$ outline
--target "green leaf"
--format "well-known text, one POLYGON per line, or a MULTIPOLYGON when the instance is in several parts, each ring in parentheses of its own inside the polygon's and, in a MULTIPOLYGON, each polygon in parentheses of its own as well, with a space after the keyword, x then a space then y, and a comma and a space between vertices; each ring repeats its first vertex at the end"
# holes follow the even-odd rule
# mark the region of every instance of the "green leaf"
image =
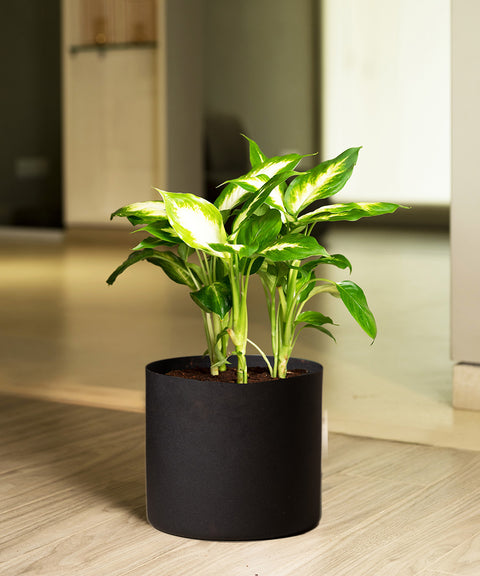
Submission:
POLYGON ((335 266, 341 269, 349 269, 350 273, 352 272, 352 266, 350 262, 344 255, 340 254, 333 254, 320 259, 320 264, 326 264, 335 266))
POLYGON ((160 252, 155 250, 153 255, 147 258, 148 262, 153 264, 162 268, 165 273, 170 279, 179 284, 185 285, 191 288, 195 288, 196 286, 189 270, 194 270, 195 268, 190 265, 186 265, 176 254, 168 251, 164 251, 160 252))
POLYGON ((297 216, 300 212, 314 201, 332 196, 341 190, 350 177, 355 166, 360 148, 352 148, 347 150, 334 159, 323 162, 307 172, 297 177, 290 185, 285 193, 284 200, 285 207, 292 215, 297 216))
POLYGON ((164 202, 160 201, 149 201, 147 202, 142 202, 130 204, 119 209, 112 213, 110 219, 117 217, 126 217, 138 221, 134 223, 147 222, 153 222, 157 220, 167 220, 167 216, 164 202))
POLYGON ((214 243, 225 244, 227 236, 224 227, 222 217, 218 209, 212 204, 203 198, 187 193, 172 193, 161 191, 163 197, 165 202, 166 212, 171 225, 180 238, 189 246, 196 249, 200 249, 209 252, 213 252, 209 245, 214 243))
POLYGON ((305 311, 298 315, 295 321, 295 325, 299 323, 304 322, 308 324, 317 326, 321 326, 325 324, 330 324, 335 325, 332 319, 316 311, 305 311))
POLYGON ((181 240, 170 225, 167 219, 163 220, 152 222, 140 228, 138 228, 133 232, 135 233, 144 231, 158 239, 164 240, 164 244, 176 245, 182 242, 181 240))
POLYGON ((173 253, 166 251, 161 252, 150 248, 146 248, 142 250, 134 252, 111 274, 107 280, 108 285, 112 285, 118 276, 135 263, 145 260, 162 268, 168 277, 177 283, 189 286, 191 288, 195 288, 195 284, 185 264, 173 253))
POLYGON ((331 255, 323 256, 321 258, 309 261, 304 263, 301 268, 307 270, 314 270, 318 265, 322 264, 333 265, 341 269, 346 269, 347 267, 351 273, 352 271, 352 266, 348 259, 344 256, 340 254, 335 254, 331 255))
POLYGON ((128 268, 134 264, 141 261, 146 260, 154 251, 150 249, 130 254, 128 258, 119 266, 115 269, 113 273, 109 276, 107 280, 107 284, 112 285, 120 274, 124 272, 128 268))
POLYGON ((248 246, 256 246, 259 252, 274 242, 280 232, 282 225, 281 216, 277 210, 269 209, 264 215, 252 215, 249 219, 244 221, 239 227, 237 241, 241 244, 248 246))
POLYGON ((274 292, 277 285, 277 280, 278 276, 277 265, 272 263, 268 263, 264 260, 261 267, 258 272, 263 286, 266 291, 270 294, 274 292))
POLYGON ((327 335, 336 342, 336 340, 334 336, 329 330, 322 326, 317 326, 313 324, 307 324, 302 328, 314 328, 319 331, 327 335))
POLYGON ((154 248, 167 245, 169 243, 157 238, 156 238, 149 237, 144 239, 131 250, 137 251, 140 250, 147 248, 154 248))
POLYGON ((377 329, 375 319, 371 311, 368 306, 366 298, 364 293, 360 287, 351 281, 346 280, 335 284, 336 285, 339 295, 349 312, 363 330, 374 340, 377 333, 377 329))
POLYGON ((194 249, 190 247, 183 243, 178 246, 178 253, 181 259, 186 262, 192 253, 194 253, 194 249))
MULTIPOLYGON (((260 175, 265 175, 270 178, 285 170, 293 170, 304 156, 297 154, 290 154, 288 155, 273 157, 258 165, 240 179, 243 183, 248 184, 255 189, 259 189, 264 182, 260 175)), ((234 182, 226 186, 215 201, 215 206, 222 211, 231 210, 242 202, 250 193, 245 188, 234 182)))
POLYGON ((298 218, 298 221, 307 224, 323 221, 356 221, 362 218, 376 216, 393 213, 399 208, 407 208, 398 204, 381 202, 373 203, 358 203, 336 204, 328 206, 324 206, 312 212, 304 214, 298 218))
POLYGON ((155 233, 153 238, 151 237, 145 238, 133 249, 136 250, 143 248, 155 247, 162 246, 173 246, 177 245, 182 242, 180 238, 175 234, 174 230, 170 228, 165 228, 167 229, 160 230, 155 233))
POLYGON ((316 280, 313 273, 308 277, 312 278, 307 281, 308 282, 303 282, 298 284, 297 293, 297 298, 299 303, 307 301, 314 288, 316 287, 316 280))
POLYGON ((303 322, 307 324, 302 328, 314 328, 329 336, 331 338, 336 342, 336 340, 332 333, 327 329, 323 326, 326 324, 336 325, 330 317, 325 316, 319 312, 311 311, 307 311, 300 314, 295 321, 295 325, 303 322))
POLYGON ((262 253, 266 258, 275 262, 282 261, 299 260, 313 256, 324 255, 328 255, 324 247, 319 244, 315 238, 298 234, 290 234, 283 237, 267 248, 262 253))
POLYGON ((232 298, 230 284, 226 281, 222 282, 215 282, 204 287, 190 294, 195 303, 205 311, 210 313, 212 312, 223 318, 228 313, 232 306, 232 298))
POLYGON ((263 265, 264 259, 263 257, 260 257, 255 259, 250 269, 250 274, 252 275, 257 273, 263 265))
POLYGON ((267 156, 263 153, 256 142, 252 139, 243 134, 241 135, 248 140, 249 144, 249 153, 250 163, 253 169, 262 164, 267 160, 267 156))

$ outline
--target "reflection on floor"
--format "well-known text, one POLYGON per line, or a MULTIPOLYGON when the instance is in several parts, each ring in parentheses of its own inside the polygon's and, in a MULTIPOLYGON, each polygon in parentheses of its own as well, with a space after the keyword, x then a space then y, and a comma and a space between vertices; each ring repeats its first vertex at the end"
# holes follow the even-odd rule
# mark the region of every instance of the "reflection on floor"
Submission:
MULTIPOLYGON (((25 239, 2 237, 0 248, 0 390, 11 393, 135 411, 143 411, 144 364, 159 358, 203 353, 203 336, 200 318, 184 287, 169 282, 157 268, 143 262, 125 273, 112 288, 106 285, 105 278, 127 255, 135 240, 126 233, 120 234, 69 233, 64 241, 57 236, 25 239)), ((296 348, 296 355, 321 362, 325 369, 325 397, 330 431, 388 439, 480 450, 480 413, 451 409, 452 364, 449 357, 449 245, 447 232, 367 228, 350 226, 329 231, 324 240, 330 253, 345 253, 353 264, 352 279, 364 288, 379 325, 378 339, 373 345, 342 309, 341 302, 327 296, 319 297, 314 306, 341 324, 336 330, 337 345, 319 333, 305 331, 296 348)), ((251 291, 250 328, 251 338, 265 348, 269 347, 261 287, 254 284, 251 291)), ((335 279, 346 278, 347 274, 331 268, 324 273, 335 279)))

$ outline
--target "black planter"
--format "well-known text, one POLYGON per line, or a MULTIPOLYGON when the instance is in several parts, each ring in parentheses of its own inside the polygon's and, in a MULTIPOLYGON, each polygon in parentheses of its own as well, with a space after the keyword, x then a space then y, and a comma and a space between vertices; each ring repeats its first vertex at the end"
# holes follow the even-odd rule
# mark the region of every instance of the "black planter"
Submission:
MULTIPOLYGON (((308 373, 283 380, 246 384, 236 384, 190 380, 165 375, 170 369, 208 365, 208 360, 202 357, 187 357, 154 362, 146 367, 146 449, 147 511, 149 522, 160 531, 191 538, 213 540, 253 540, 283 537, 308 531, 319 523, 321 511, 321 423, 322 367, 317 363, 294 359, 289 362, 289 369, 304 368, 308 373)), ((260 357, 248 357, 249 366, 265 365, 260 357)))

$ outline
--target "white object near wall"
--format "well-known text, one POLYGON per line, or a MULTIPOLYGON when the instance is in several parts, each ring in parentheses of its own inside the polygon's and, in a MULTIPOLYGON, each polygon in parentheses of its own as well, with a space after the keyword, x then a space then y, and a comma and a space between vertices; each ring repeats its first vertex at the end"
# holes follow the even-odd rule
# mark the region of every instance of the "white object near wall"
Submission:
POLYGON ((338 201, 391 201, 409 204, 426 204, 449 205, 450 192, 450 0, 323 0, 322 5, 322 88, 323 156, 329 158, 352 146, 363 146, 354 178, 338 196, 338 201))

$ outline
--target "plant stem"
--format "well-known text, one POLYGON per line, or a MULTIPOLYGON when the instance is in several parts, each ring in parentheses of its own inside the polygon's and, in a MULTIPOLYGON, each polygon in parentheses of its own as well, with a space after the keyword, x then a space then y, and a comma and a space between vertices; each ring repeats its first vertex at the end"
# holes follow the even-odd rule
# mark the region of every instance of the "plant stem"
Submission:
POLYGON ((215 348, 215 332, 213 328, 212 321, 212 315, 208 313, 202 311, 202 314, 207 343, 207 347, 210 360, 210 371, 212 376, 218 376, 218 367, 214 366, 218 361, 215 348))
POLYGON ((239 260, 237 255, 233 255, 229 267, 229 272, 232 294, 232 302, 231 325, 229 333, 235 346, 235 353, 238 359, 237 372, 237 383, 246 383, 248 378, 246 358, 246 351, 248 332, 248 322, 247 301, 248 283, 252 262, 249 262, 244 274, 241 273, 239 260))
POLYGON ((284 301, 285 301, 283 313, 279 315, 279 331, 281 334, 281 341, 277 352, 278 378, 286 378, 288 361, 292 352, 294 333, 295 307, 296 305, 296 286, 297 282, 299 261, 293 261, 293 266, 289 271, 284 301))

